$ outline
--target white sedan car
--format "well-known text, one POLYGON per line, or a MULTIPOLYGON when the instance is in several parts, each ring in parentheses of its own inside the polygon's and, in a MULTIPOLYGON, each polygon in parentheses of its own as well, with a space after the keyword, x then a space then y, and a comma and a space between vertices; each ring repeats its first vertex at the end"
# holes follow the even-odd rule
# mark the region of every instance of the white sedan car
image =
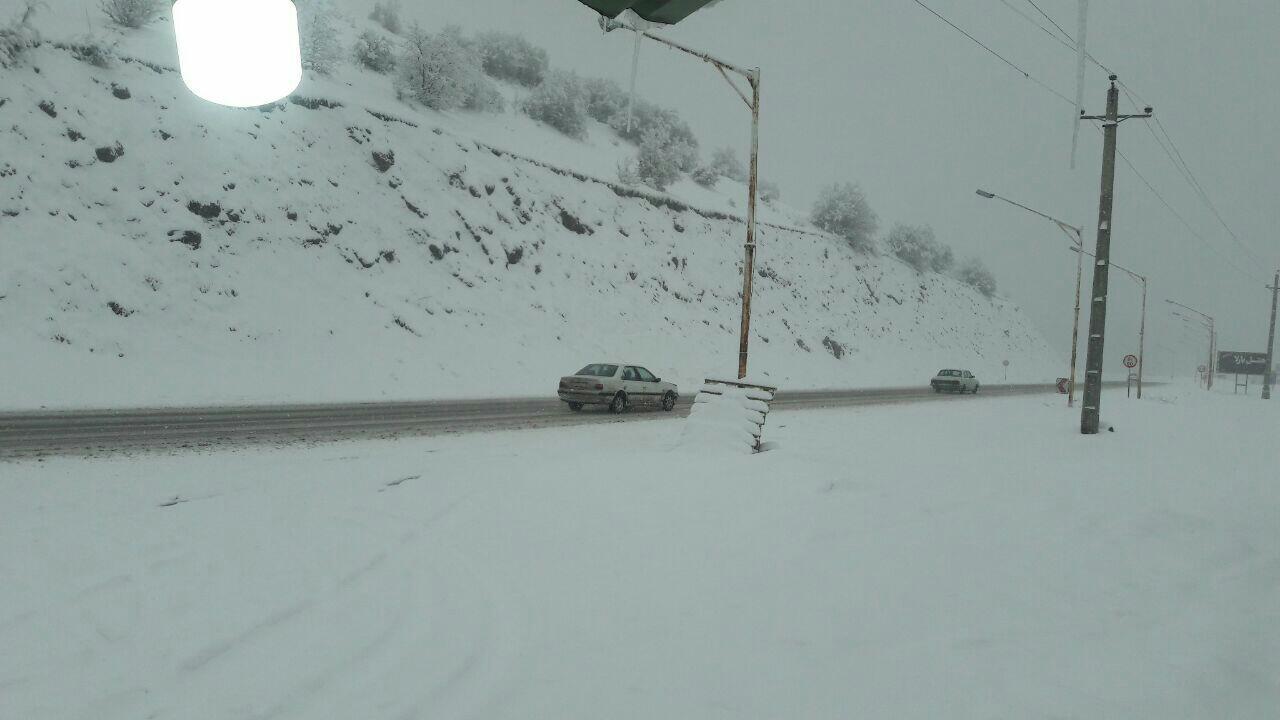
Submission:
POLYGON ((663 381, 642 366, 617 363, 596 363, 588 365, 573 375, 562 377, 559 382, 558 397, 574 411, 579 411, 586 405, 605 405, 614 413, 621 413, 632 407, 648 406, 670 411, 674 409, 678 397, 676 384, 663 381))
POLYGON ((946 390, 947 391, 963 393, 970 392, 977 394, 980 386, 978 379, 969 370, 951 369, 943 369, 929 382, 936 394, 946 390))

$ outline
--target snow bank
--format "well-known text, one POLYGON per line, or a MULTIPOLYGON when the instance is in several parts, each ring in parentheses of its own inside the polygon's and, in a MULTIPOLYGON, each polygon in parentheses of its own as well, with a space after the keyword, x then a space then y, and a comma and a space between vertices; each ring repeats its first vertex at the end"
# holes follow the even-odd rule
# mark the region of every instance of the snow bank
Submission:
POLYGON ((680 447, 685 450, 698 451, 726 451, 738 453, 751 453, 758 449, 772 394, 758 389, 708 384, 696 396, 689 416, 685 421, 680 447))

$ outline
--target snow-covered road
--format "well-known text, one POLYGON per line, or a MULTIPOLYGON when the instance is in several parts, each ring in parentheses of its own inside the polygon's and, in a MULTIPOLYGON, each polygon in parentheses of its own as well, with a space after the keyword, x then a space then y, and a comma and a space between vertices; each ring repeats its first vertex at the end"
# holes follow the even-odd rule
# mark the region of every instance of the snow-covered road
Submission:
POLYGON ((719 456, 675 450, 682 423, 639 423, 195 454, 0 463, 0 718, 421 718, 1268 717, 1280 696, 1280 497, 1276 479, 1276 404, 1165 386, 1140 403, 1108 392, 1105 418, 1117 431, 1087 438, 1076 434, 1078 418, 1051 396, 770 414, 766 434, 779 448, 758 456, 719 456))

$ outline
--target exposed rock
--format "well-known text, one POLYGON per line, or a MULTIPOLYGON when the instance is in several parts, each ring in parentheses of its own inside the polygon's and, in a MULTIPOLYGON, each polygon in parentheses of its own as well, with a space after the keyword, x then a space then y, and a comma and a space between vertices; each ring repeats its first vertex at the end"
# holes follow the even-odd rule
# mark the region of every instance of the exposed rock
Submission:
POLYGON ((171 230, 168 234, 169 241, 181 243, 186 245, 192 249, 197 249, 201 246, 202 238, 201 233, 191 230, 171 230))
POLYGON ((222 213, 222 208, 218 202, 202 203, 193 199, 186 206, 189 211, 207 220, 211 220, 218 217, 222 213))
POLYGON ((395 156, 394 151, 389 150, 386 152, 373 151, 372 154, 373 161, 380 173, 386 173, 395 163, 395 156))
POLYGON ((117 142, 111 146, 100 147, 95 149, 95 154, 99 161, 106 163, 112 163, 117 159, 124 155, 124 148, 120 142, 117 142))

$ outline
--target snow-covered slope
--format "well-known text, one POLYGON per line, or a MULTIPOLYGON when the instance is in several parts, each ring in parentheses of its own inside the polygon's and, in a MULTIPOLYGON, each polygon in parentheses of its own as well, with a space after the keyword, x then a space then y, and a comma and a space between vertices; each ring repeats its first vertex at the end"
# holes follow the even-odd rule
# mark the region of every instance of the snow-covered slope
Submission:
MULTIPOLYGON (((597 125, 583 145, 515 113, 492 116, 419 110, 394 100, 387 78, 346 67, 334 80, 308 81, 290 101, 258 110, 223 109, 190 96, 174 70, 161 23, 122 43, 119 52, 147 58, 100 70, 49 42, 31 52, 27 66, 0 71, 0 378, 0 407, 133 405, 546 394, 558 376, 600 358, 626 358, 687 386, 736 367, 741 257, 740 187, 708 191, 686 181, 665 195, 619 187, 605 171, 630 150, 597 125)), ((1057 372, 1044 341, 1015 307, 940 276, 916 273, 892 259, 856 255, 828 236, 803 228, 794 210, 765 209, 755 287, 751 367, 784 387, 838 387, 921 382, 943 364, 971 367, 990 383, 1004 378, 1001 361, 1009 359, 1008 380, 1048 380, 1057 372)))

